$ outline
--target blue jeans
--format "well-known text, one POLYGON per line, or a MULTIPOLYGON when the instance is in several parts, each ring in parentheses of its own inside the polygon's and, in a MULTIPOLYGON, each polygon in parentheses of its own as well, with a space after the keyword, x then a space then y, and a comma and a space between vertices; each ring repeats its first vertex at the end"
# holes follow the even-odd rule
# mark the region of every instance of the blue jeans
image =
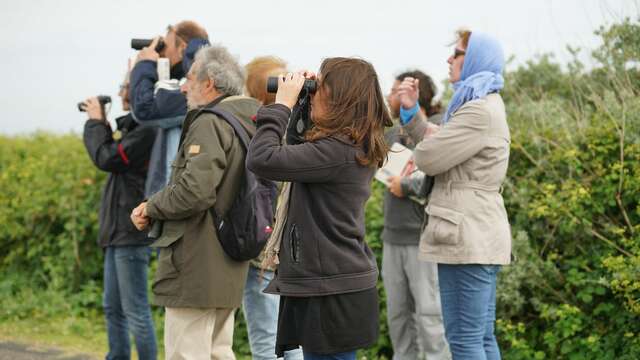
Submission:
MULTIPOLYGON (((253 360, 276 359, 275 352, 278 314, 279 310, 279 296, 262 292, 273 278, 274 272, 265 270, 261 277, 261 270, 253 266, 249 266, 249 270, 243 296, 243 308, 248 331, 249 341, 253 360)), ((285 352, 284 357, 287 360, 303 360, 302 349, 296 349, 285 352)))
POLYGON ((129 328, 134 335, 139 360, 156 359, 157 355, 157 344, 147 294, 147 271, 151 249, 145 246, 124 246, 122 247, 107 247, 105 252, 104 269, 104 296, 103 303, 107 326, 109 349, 106 359, 111 360, 130 359, 130 353, 129 328))
POLYGON ((304 352, 304 360, 356 360, 356 350, 353 351, 324 355, 307 352, 304 352))
POLYGON ((445 333, 454 360, 497 360, 501 359, 500 353, 494 332, 496 301, 496 281, 500 266, 496 265, 484 265, 468 264, 460 265, 438 264, 438 272, 445 333))

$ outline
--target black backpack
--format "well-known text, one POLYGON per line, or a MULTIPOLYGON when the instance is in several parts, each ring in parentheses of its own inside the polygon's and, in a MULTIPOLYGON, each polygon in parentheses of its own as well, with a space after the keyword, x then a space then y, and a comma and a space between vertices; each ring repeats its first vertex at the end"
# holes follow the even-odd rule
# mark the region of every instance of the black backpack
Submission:
MULTIPOLYGON (((256 258, 265 246, 270 236, 272 231, 277 193, 277 187, 275 182, 258 177, 245 167, 244 176, 238 193, 226 214, 218 215, 213 208, 209 209, 217 230, 218 237, 223 249, 231 259, 238 261, 245 261, 256 258)), ((245 150, 248 151, 250 139, 248 132, 234 115, 226 111, 213 107, 204 109, 200 111, 212 113, 225 120, 234 130, 245 150)))

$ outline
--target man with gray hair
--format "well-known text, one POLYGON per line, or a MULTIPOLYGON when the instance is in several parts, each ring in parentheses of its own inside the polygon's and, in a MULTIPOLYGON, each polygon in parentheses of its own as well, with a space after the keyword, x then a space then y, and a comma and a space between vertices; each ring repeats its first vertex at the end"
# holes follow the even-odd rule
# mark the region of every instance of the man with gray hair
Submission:
POLYGON ((258 111, 259 101, 241 95, 244 81, 242 68, 223 46, 209 46, 199 50, 187 75, 187 82, 180 88, 186 96, 189 109, 185 119, 178 152, 174 161, 169 185, 133 210, 131 218, 138 229, 146 228, 150 222, 159 222, 162 226, 159 238, 150 246, 161 248, 153 286, 154 303, 165 307, 165 359, 235 359, 232 348, 235 309, 240 306, 249 263, 235 261, 226 255, 219 242, 211 213, 224 214, 230 207, 240 188, 244 174, 246 153, 232 127, 224 119, 201 109, 214 107, 234 115, 252 137, 256 128, 251 119, 258 111))

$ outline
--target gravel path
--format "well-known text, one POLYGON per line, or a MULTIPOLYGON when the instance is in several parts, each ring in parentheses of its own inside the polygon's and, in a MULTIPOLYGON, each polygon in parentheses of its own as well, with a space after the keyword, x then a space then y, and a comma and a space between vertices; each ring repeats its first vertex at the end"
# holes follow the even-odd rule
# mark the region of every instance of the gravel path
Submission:
POLYGON ((74 354, 69 354, 57 349, 23 344, 14 342, 0 341, 0 360, 42 360, 46 359, 59 360, 93 360, 96 358, 90 355, 74 354))

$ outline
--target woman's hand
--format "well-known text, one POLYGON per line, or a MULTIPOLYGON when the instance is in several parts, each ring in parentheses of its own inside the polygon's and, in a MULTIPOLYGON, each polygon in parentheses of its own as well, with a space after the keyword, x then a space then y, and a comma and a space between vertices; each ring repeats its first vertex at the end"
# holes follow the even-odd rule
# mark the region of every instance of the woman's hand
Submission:
POLYGON ((134 209, 131 214, 131 220, 134 225, 137 229, 141 231, 145 229, 149 224, 149 218, 146 211, 146 202, 142 202, 141 204, 134 209))
MULTIPOLYGON (((282 104, 286 106, 290 109, 296 104, 299 94, 304 84, 305 80, 305 75, 302 73, 287 73, 284 77, 279 75, 278 80, 278 90, 276 94, 276 98, 275 103, 282 104)), ((314 76, 316 74, 310 73, 314 76)))
POLYGON ((305 79, 307 79, 316 80, 317 76, 315 73, 309 70, 301 70, 297 72, 305 77, 305 79))
POLYGON ((419 80, 411 77, 405 77, 401 83, 398 87, 398 96, 402 107, 407 110, 414 108, 418 100, 419 94, 419 80))
POLYGON ((441 126, 428 122, 427 123, 427 128, 424 135, 424 138, 427 138, 437 133, 441 128, 441 126))

